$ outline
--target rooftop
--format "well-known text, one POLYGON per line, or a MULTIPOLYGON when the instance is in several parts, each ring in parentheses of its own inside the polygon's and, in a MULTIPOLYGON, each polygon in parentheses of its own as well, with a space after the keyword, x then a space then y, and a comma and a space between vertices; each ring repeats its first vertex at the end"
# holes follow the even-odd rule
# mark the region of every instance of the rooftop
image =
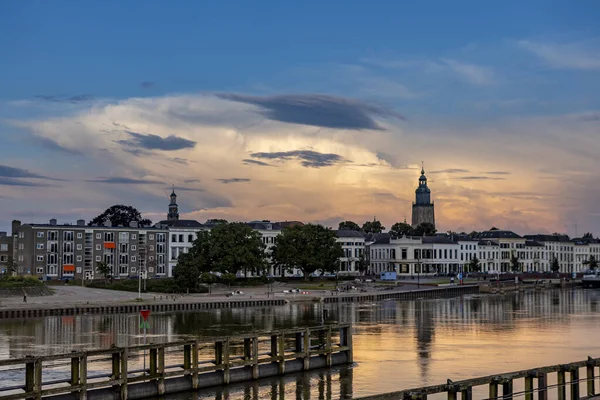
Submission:
POLYGON ((512 231, 502 230, 491 230, 489 231, 481 232, 480 239, 518 239, 522 238, 522 237, 512 231))

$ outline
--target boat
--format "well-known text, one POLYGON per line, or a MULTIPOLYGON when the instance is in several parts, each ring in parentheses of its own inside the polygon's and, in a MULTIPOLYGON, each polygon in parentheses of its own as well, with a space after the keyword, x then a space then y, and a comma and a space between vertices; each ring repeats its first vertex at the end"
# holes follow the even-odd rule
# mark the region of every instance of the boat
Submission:
POLYGON ((582 283, 584 287, 592 287, 596 288, 600 287, 600 271, 598 270, 594 270, 590 271, 587 271, 582 278, 582 283))

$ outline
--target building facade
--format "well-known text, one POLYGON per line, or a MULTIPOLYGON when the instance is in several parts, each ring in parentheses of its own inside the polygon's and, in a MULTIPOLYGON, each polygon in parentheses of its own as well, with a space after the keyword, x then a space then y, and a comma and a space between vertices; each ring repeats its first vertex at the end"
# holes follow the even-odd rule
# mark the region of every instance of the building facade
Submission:
POLYGON ((148 277, 165 275, 167 248, 167 230, 153 227, 139 227, 134 223, 127 227, 119 226, 86 226, 84 220, 78 220, 76 224, 58 224, 56 219, 51 219, 48 224, 23 224, 18 227, 15 235, 16 257, 15 262, 18 273, 37 276, 41 279, 95 279, 100 278, 97 267, 99 263, 107 263, 112 279, 123 279, 137 277, 140 273, 148 277))
POLYGON ((421 175, 419 178, 419 185, 415 192, 416 194, 416 199, 412 206, 412 227, 414 228, 423 223, 429 223, 435 226, 435 221, 434 204, 431 200, 431 191, 428 187, 427 182, 427 178, 423 167, 421 171, 421 175))

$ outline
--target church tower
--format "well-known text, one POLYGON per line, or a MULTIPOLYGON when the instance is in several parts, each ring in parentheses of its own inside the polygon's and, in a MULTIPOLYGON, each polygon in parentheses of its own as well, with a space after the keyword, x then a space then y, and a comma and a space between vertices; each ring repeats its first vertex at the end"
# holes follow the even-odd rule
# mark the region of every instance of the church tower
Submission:
POLYGON ((170 201, 167 218, 168 221, 174 221, 179 220, 178 206, 177 203, 177 196, 175 192, 174 193, 174 188, 173 186, 173 190, 170 196, 170 201))
POLYGON ((412 226, 415 228, 422 223, 430 223, 435 226, 434 208, 434 204, 431 200, 431 192, 427 185, 427 179, 425 175, 424 166, 422 166, 421 175, 419 178, 419 185, 415 192, 416 194, 416 200, 412 207, 412 226))

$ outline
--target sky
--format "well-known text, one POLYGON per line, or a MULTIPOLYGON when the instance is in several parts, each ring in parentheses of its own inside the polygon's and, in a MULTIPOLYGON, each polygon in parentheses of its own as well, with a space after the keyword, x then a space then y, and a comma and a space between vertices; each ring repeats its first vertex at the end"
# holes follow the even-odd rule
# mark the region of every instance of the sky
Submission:
POLYGON ((600 116, 600 3, 594 0, 568 1, 355 1, 251 2, 237 1, 201 2, 39 1, 0 1, 0 230, 9 230, 11 219, 41 223, 56 217, 62 224, 92 218, 113 204, 132 205, 153 221, 165 220, 171 187, 176 186, 181 218, 318 222, 335 228, 342 219, 363 222, 377 217, 388 229, 394 222, 409 220, 422 161, 432 190, 438 231, 472 231, 495 227, 521 232, 600 233, 600 177, 598 173, 600 116))

